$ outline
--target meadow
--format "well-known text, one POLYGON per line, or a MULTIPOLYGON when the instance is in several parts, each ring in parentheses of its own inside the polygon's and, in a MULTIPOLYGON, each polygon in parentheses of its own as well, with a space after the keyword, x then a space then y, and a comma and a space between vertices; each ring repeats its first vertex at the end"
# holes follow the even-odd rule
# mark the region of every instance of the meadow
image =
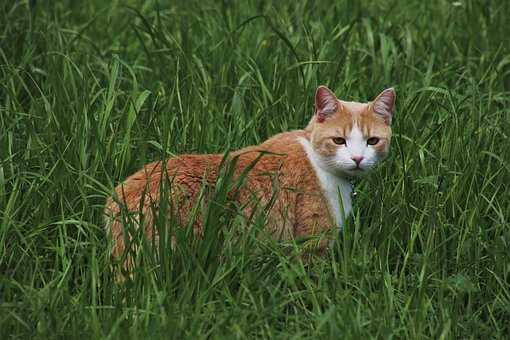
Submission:
MULTIPOLYGON (((0 332, 2 339, 94 338, 117 339, 157 338, 172 339, 192 338, 351 339, 369 338, 452 339, 509 338, 510 327, 510 1, 360 1, 350 0, 328 1, 41 1, 2 1, 0 5, 0 332), (326 84, 343 100, 368 101, 389 85, 397 89, 397 104, 390 157, 369 176, 358 182, 354 213, 329 254, 304 263, 296 257, 301 245, 258 240, 255 232, 263 226, 263 219, 255 219, 244 237, 231 237, 248 226, 220 208, 206 209, 208 233, 203 241, 189 240, 172 251, 167 244, 150 245, 141 238, 142 251, 132 280, 116 282, 102 215, 105 198, 120 181, 147 163, 181 153, 221 153, 262 141, 278 132, 303 128, 313 113, 313 93, 319 84, 326 84)), ((228 172, 221 182, 228 187, 228 172)), ((225 199, 220 189, 217 200, 225 199)))

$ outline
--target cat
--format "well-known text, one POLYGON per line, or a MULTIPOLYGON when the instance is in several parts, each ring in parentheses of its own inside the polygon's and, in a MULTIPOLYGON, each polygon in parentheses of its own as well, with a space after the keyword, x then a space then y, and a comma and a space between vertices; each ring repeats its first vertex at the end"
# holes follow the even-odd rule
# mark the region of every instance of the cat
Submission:
MULTIPOLYGON (((315 93, 315 112, 305 129, 279 133, 257 146, 252 146, 230 153, 229 159, 237 158, 235 165, 235 176, 239 176, 245 169, 249 170, 235 198, 245 216, 250 216, 256 205, 268 207, 266 230, 274 237, 281 240, 326 235, 317 245, 318 252, 324 251, 344 223, 352 208, 350 179, 363 175, 385 158, 389 151, 391 136, 391 125, 396 96, 393 87, 382 91, 372 102, 362 103, 339 100, 332 91, 325 86, 319 86, 315 93), (275 194, 275 182, 279 189, 275 194)), ((176 214, 182 225, 185 225, 205 183, 211 187, 215 185, 223 158, 222 154, 185 154, 168 159, 164 165, 161 161, 148 164, 116 187, 114 195, 107 199, 105 210, 108 232, 113 240, 112 256, 119 259, 125 250, 125 239, 122 212, 142 213, 146 235, 149 239, 154 235, 153 224, 154 212, 158 210, 161 180, 168 178, 171 184, 169 195, 177 209, 176 214)), ((202 234, 202 217, 197 215, 193 224, 193 231, 199 238, 202 234)))

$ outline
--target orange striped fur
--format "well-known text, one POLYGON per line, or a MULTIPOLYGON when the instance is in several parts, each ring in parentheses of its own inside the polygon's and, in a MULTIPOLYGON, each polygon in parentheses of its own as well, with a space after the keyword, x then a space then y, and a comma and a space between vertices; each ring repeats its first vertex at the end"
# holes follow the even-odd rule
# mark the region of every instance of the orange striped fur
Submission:
MULTIPOLYGON (((324 250, 351 209, 349 177, 363 175, 385 157, 388 151, 391 137, 391 119, 394 108, 395 94, 393 89, 384 90, 372 103, 345 102, 337 99, 329 89, 321 85, 317 90, 315 100, 317 108, 306 129, 280 133, 256 146, 251 146, 232 153, 230 157, 239 156, 236 166, 236 176, 256 160, 261 151, 270 153, 262 156, 248 174, 245 183, 241 188, 236 199, 240 206, 252 201, 253 196, 264 205, 275 195, 275 180, 279 189, 268 215, 267 229, 275 238, 287 240, 302 236, 307 237, 326 235, 325 239, 319 243, 318 250, 324 250)), ((153 234, 153 211, 158 208, 161 180, 167 176, 171 182, 170 198, 178 209, 174 212, 184 226, 187 221, 204 183, 214 188, 222 158, 221 154, 193 155, 189 154, 174 157, 166 161, 163 168, 162 162, 150 163, 118 185, 113 196, 107 199, 105 210, 108 231, 115 243, 111 254, 118 259, 125 249, 121 207, 131 212, 138 212, 141 206, 144 217, 144 226, 147 237, 151 238, 153 234)), ((197 216, 193 226, 195 234, 200 237, 202 230, 201 216, 197 216)), ((243 209, 244 216, 251 216, 255 204, 247 204, 243 209)))

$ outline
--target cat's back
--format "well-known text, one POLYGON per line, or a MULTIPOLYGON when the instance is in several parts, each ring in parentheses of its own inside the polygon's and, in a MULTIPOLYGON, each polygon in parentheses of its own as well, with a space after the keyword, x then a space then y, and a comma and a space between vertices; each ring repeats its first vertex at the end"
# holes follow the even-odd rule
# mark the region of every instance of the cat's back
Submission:
MULTIPOLYGON (((154 198, 158 194, 162 179, 167 180, 171 184, 185 186, 188 190, 197 191, 204 181, 212 185, 216 181, 224 156, 220 154, 185 154, 173 157, 165 161, 158 161, 147 164, 116 187, 115 195, 130 206, 130 202, 134 205, 141 194, 150 195, 154 198)), ((280 172, 286 168, 291 166, 293 174, 310 171, 309 166, 303 149, 298 139, 307 136, 305 131, 299 130, 277 134, 261 144, 244 148, 229 154, 229 161, 235 162, 235 172, 237 176, 248 167, 252 168, 250 172, 261 173, 280 172)), ((113 204, 110 197, 108 206, 113 204)))
POLYGON ((305 152, 298 138, 308 138, 307 132, 303 130, 297 130, 288 132, 280 133, 270 138, 261 144, 244 148, 232 153, 232 156, 238 156, 242 163, 245 163, 258 159, 256 167, 275 166, 283 166, 288 165, 294 167, 297 172, 298 169, 295 160, 301 159, 303 164, 302 165, 306 167, 308 163, 305 156, 305 152))
MULTIPOLYGON (((174 185, 186 186, 189 190, 200 184, 205 180, 211 182, 215 180, 222 158, 220 154, 206 154, 202 155, 188 154, 173 157, 165 161, 158 161, 147 164, 141 169, 130 176, 115 188, 115 199, 127 205, 129 210, 138 204, 142 195, 146 196, 149 199, 158 199, 160 188, 163 182, 171 186, 174 185)), ((114 204, 114 199, 110 197, 106 205, 111 208, 114 204)))

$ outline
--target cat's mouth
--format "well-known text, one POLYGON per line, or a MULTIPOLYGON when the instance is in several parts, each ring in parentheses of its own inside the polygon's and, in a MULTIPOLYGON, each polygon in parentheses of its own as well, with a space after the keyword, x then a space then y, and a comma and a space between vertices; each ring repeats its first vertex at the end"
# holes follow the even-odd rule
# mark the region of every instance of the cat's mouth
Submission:
POLYGON ((368 168, 358 167, 360 166, 355 166, 350 169, 346 170, 347 174, 354 177, 358 176, 362 176, 363 175, 367 172, 368 168))
POLYGON ((358 171, 362 171, 366 170, 366 167, 360 164, 357 164, 353 166, 348 170, 355 171, 355 172, 358 171))

